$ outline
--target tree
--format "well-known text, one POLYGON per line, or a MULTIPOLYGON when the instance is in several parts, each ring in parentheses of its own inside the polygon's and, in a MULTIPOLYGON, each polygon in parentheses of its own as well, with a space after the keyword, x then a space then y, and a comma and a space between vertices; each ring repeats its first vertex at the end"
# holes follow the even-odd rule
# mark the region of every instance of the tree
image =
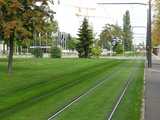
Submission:
POLYGON ((54 34, 57 32, 58 28, 58 22, 54 20, 50 21, 48 21, 46 22, 44 27, 45 29, 45 31, 41 33, 41 37, 40 35, 41 38, 40 38, 42 41, 41 40, 42 44, 42 45, 51 46, 53 45, 53 41, 55 41, 55 39, 56 39, 54 34))
POLYGON ((99 41, 101 40, 98 39, 94 40, 94 43, 92 49, 92 56, 98 58, 99 58, 102 52, 102 49, 99 43, 99 41))
POLYGON ((154 18, 153 24, 152 35, 153 45, 156 46, 160 45, 160 1, 159 0, 155 0, 155 10, 154 15, 155 13, 154 18))
POLYGON ((51 51, 51 58, 61 58, 62 56, 62 52, 61 48, 60 48, 56 46, 52 46, 51 51))
POLYGON ((132 43, 133 35, 131 27, 130 18, 130 14, 128 10, 127 10, 123 17, 123 35, 124 49, 127 51, 131 51, 132 49, 132 45, 133 47, 132 43))
POLYGON ((119 42, 119 40, 122 40, 123 34, 123 32, 120 26, 111 24, 106 24, 103 30, 100 35, 100 45, 103 47, 101 48, 105 48, 109 49, 116 46, 116 43, 113 45, 113 39, 114 39, 118 40, 116 42, 119 42))
POLYGON ((100 43, 102 48, 104 49, 105 48, 110 49, 111 45, 110 47, 111 44, 110 44, 112 40, 112 29, 110 24, 106 24, 104 28, 103 29, 103 30, 100 35, 100 43))
POLYGON ((115 47, 116 54, 122 54, 123 52, 123 44, 121 43, 117 43, 116 48, 115 47))
POLYGON ((48 3, 53 1, 49 0, 0 0, 0 32, 3 39, 6 39, 9 47, 8 66, 8 73, 12 73, 13 54, 14 48, 14 41, 23 41, 29 38, 32 39, 39 33, 37 32, 41 32, 45 31, 44 26, 46 22, 48 19, 52 20, 53 18, 54 12, 50 10, 48 3))
POLYGON ((71 50, 75 50, 76 49, 76 45, 77 45, 79 41, 78 42, 77 38, 70 36, 69 37, 69 38, 67 42, 67 49, 71 50))
POLYGON ((78 37, 79 37, 78 39, 79 41, 77 45, 76 46, 76 50, 78 51, 80 59, 81 58, 89 58, 91 55, 91 50, 93 42, 93 32, 90 26, 89 25, 88 21, 85 17, 83 21, 83 22, 80 28, 79 29, 78 37))

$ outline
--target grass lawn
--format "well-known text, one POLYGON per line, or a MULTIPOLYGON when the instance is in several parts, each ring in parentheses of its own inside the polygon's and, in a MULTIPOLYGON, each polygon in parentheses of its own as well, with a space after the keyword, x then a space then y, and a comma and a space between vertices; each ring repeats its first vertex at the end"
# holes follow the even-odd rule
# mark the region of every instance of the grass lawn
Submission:
POLYGON ((142 95, 143 95, 142 93, 144 80, 143 76, 144 72, 144 64, 141 64, 141 65, 138 70, 134 73, 136 75, 133 78, 133 80, 130 85, 126 94, 120 105, 115 114, 113 118, 113 120, 139 120, 139 119, 141 116, 141 105, 142 95))
POLYGON ((137 70, 134 74, 134 78, 132 83, 129 88, 125 97, 114 117, 115 120, 128 120, 129 117, 136 116, 131 120, 138 120, 140 115, 141 97, 142 93, 143 69, 143 61, 120 60, 94 59, 54 59, 56 60, 48 59, 16 59, 14 63, 14 71, 13 75, 9 76, 6 72, 7 71, 6 66, 7 64, 5 59, 0 59, 0 66, 1 69, 0 74, 0 120, 46 120, 55 113, 71 102, 76 98, 103 81, 103 84, 94 89, 88 94, 57 116, 55 119, 60 120, 105 120, 111 111, 113 106, 121 92, 125 83, 128 79, 129 75, 138 65, 137 70), (121 113, 121 109, 125 108, 130 102, 134 104, 128 109, 127 114, 121 113))

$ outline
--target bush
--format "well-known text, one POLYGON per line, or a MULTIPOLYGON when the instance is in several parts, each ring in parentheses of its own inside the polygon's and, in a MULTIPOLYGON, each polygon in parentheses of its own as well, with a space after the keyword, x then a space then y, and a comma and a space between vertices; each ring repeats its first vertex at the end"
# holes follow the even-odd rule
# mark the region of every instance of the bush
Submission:
POLYGON ((101 47, 97 46, 95 47, 93 47, 91 51, 92 52, 92 56, 96 57, 97 58, 101 55, 102 51, 101 47))
POLYGON ((43 56, 43 50, 40 48, 36 48, 32 50, 32 54, 37 58, 42 58, 43 56))
POLYGON ((117 44, 116 49, 115 50, 116 54, 122 54, 123 52, 123 45, 121 44, 117 44))
POLYGON ((58 47, 52 47, 51 50, 51 58, 61 58, 62 54, 62 52, 60 48, 58 47))

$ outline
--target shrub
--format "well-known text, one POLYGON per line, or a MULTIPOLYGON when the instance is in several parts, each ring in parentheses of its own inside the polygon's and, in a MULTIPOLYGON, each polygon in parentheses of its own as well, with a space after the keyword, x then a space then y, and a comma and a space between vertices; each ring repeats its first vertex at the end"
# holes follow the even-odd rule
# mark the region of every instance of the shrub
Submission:
POLYGON ((60 48, 58 47, 52 47, 51 50, 51 58, 61 58, 62 54, 62 52, 60 48))
POLYGON ((123 45, 121 44, 117 44, 115 51, 116 51, 116 54, 122 54, 123 52, 123 45))
POLYGON ((32 50, 32 54, 37 58, 42 58, 43 56, 43 50, 40 48, 36 48, 32 50))
POLYGON ((96 57, 97 58, 101 55, 102 51, 101 47, 97 46, 95 47, 93 47, 91 51, 92 52, 92 56, 96 57))

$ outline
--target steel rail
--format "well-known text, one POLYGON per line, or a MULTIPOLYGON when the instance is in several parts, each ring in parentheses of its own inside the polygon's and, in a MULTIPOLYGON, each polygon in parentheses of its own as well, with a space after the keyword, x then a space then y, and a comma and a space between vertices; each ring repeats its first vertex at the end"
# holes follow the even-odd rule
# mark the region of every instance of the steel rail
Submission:
POLYGON ((109 80, 114 76, 116 76, 114 75, 120 73, 119 68, 123 66, 121 65, 125 65, 123 64, 125 63, 121 64, 109 73, 110 74, 109 78, 108 75, 101 79, 103 80, 101 81, 94 86, 84 93, 82 94, 71 102, 55 113, 50 117, 49 116, 48 120, 52 120, 64 111, 68 108, 73 104, 77 102, 82 98, 89 94, 90 93, 98 87, 102 85, 102 84, 108 80, 109 80), (117 73, 114 72, 117 71, 119 72, 115 72, 117 73))
POLYGON ((133 76, 134 74, 132 73, 136 73, 135 72, 138 68, 136 64, 136 68, 131 71, 129 75, 128 79, 124 86, 122 93, 121 92, 120 96, 117 101, 113 108, 113 109, 109 116, 106 120, 112 120, 113 116, 114 115, 116 111, 123 99, 128 89, 128 88, 133 80, 133 76))

